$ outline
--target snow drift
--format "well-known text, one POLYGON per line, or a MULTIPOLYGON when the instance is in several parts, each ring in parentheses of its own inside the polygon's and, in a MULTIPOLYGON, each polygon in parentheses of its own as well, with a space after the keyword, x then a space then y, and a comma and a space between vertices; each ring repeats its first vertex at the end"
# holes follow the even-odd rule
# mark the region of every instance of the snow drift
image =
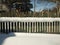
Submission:
POLYGON ((5 39, 2 43, 2 44, 0 42, 0 44, 1 45, 56 45, 60 45, 60 35, 58 34, 43 34, 39 33, 41 34, 37 33, 11 33, 9 34, 5 35, 7 34, 3 35, 5 34, 0 34, 0 38, 1 40, 0 41, 1 42, 1 41, 3 38, 4 36, 5 38, 5 39), (2 36, 1 37, 1 35, 2 35, 2 36))
POLYGON ((39 17, 40 18, 36 17, 0 17, 0 23, 2 21, 6 21, 17 22, 17 21, 24 22, 51 22, 56 21, 60 21, 60 18, 53 18, 49 17, 51 18, 47 17, 49 18, 43 17, 45 18, 39 17))

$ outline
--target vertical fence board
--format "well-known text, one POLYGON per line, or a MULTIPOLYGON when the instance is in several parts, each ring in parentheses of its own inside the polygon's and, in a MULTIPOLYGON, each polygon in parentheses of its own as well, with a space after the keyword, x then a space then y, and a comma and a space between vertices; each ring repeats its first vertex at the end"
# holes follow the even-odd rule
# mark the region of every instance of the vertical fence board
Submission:
POLYGON ((29 22, 29 33, 31 33, 31 22, 29 22))
POLYGON ((50 27, 51 29, 50 23, 49 21, 49 32, 51 32, 50 27))
POLYGON ((48 26, 48 21, 47 23, 47 33, 49 29, 48 26))
POLYGON ((37 29, 36 22, 34 22, 35 26, 35 28, 34 32, 36 32, 36 27, 37 29))
POLYGON ((57 20, 57 33, 59 33, 59 22, 57 20))
POLYGON ((27 33, 28 31, 28 21, 27 23, 27 33))
POLYGON ((59 22, 59 34, 60 32, 60 20, 59 22))
POLYGON ((24 27, 23 29, 24 25, 23 27, 23 21, 22 23, 22 31, 24 31, 24 27))
POLYGON ((39 28, 40 26, 39 32, 41 32, 41 22, 39 22, 39 28))
POLYGON ((52 24, 52 31, 50 32, 53 32, 53 21, 52 24))
POLYGON ((6 22, 7 26, 6 27, 7 30, 5 31, 9 32, 9 22, 6 22))
POLYGON ((32 21, 32 33, 34 29, 34 23, 32 21))
POLYGON ((46 22, 44 22, 44 31, 45 33, 47 29, 46 28, 46 22))
POLYGON ((36 32, 38 32, 38 21, 37 24, 37 28, 36 32))
POLYGON ((6 22, 3 22, 3 29, 6 34, 6 22))
POLYGON ((20 25, 20 21, 19 23, 19 27, 18 25, 19 29, 19 33, 20 32, 20 28, 21 30, 20 25))
POLYGON ((42 32, 44 32, 43 29, 43 21, 42 24, 42 32))
POLYGON ((26 23, 24 21, 24 31, 26 31, 26 23))

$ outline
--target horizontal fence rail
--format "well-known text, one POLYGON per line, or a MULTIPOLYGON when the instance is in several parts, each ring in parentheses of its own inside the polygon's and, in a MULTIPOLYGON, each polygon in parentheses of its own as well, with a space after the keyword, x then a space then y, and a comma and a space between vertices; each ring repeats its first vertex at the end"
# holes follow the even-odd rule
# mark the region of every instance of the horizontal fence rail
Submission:
POLYGON ((17 32, 21 32, 34 33, 60 33, 60 18, 33 18, 27 17, 29 18, 25 18, 21 17, 23 18, 11 17, 13 18, 7 17, 9 18, 5 17, 6 18, 3 17, 1 18, 0 19, 0 32, 3 33, 17 32))

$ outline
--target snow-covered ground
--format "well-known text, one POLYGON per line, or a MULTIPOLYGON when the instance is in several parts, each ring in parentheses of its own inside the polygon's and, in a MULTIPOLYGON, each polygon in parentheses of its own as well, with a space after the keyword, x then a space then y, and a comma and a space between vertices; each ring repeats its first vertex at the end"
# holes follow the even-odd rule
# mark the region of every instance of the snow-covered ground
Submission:
POLYGON ((60 18, 53 18, 49 17, 51 18, 47 17, 48 18, 44 17, 45 18, 39 17, 40 18, 36 17, 0 17, 0 21, 7 21, 16 22, 20 21, 21 22, 51 22, 56 21, 60 21, 60 18))
POLYGON ((60 34, 48 34, 36 33, 10 33, 8 34, 0 34, 0 45, 60 45, 60 34))

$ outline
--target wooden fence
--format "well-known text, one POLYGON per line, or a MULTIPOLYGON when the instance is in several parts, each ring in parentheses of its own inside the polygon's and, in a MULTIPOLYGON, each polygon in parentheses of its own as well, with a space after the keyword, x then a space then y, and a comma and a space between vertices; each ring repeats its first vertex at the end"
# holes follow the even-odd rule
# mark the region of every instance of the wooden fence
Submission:
POLYGON ((38 18, 32 17, 33 18, 30 17, 26 17, 28 18, 24 17, 20 18, 14 17, 7 17, 9 18, 5 17, 6 18, 2 17, 0 19, 0 32, 3 33, 17 32, 21 32, 34 33, 60 33, 60 18, 38 18))

